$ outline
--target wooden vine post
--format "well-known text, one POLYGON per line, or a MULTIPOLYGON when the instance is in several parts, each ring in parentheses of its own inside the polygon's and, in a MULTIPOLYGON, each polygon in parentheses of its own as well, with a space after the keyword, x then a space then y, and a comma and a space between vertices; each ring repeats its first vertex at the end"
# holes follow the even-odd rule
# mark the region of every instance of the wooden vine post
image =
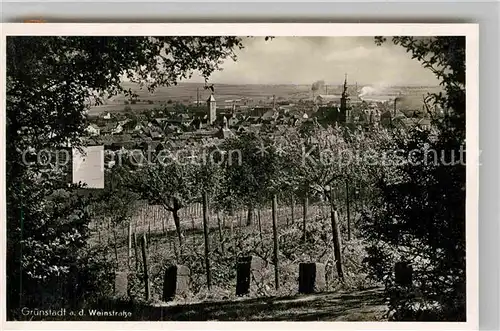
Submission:
POLYGON ((145 301, 149 301, 151 296, 151 292, 149 278, 148 262, 147 249, 147 243, 146 234, 144 233, 141 239, 142 256, 143 260, 144 284, 145 282, 145 301))
POLYGON ((203 192, 203 227, 204 233, 205 255, 205 263, 207 282, 207 286, 210 291, 211 288, 211 275, 210 271, 209 248, 209 215, 208 204, 209 204, 207 191, 203 192))
POLYGON ((341 244, 341 237, 339 227, 339 223, 337 209, 334 201, 335 197, 334 193, 333 188, 331 188, 330 195, 331 216, 332 236, 333 243, 334 249, 334 254, 337 272, 340 280, 343 282, 344 280, 343 268, 341 244))
POLYGON ((277 198, 276 194, 273 195, 272 206, 272 219, 273 233, 274 251, 274 255, 275 279, 275 287, 277 291, 279 288, 279 263, 278 254, 279 250, 278 243, 277 219, 277 198))
POLYGON ((347 178, 346 178, 345 182, 346 188, 346 202, 347 220, 347 240, 350 241, 351 239, 351 231, 350 212, 350 206, 349 187, 349 182, 347 178))

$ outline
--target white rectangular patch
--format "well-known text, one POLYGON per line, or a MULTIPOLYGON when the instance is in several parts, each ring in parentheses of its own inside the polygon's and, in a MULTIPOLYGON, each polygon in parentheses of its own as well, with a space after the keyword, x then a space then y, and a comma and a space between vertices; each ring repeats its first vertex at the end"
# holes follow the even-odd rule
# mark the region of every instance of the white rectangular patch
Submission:
POLYGON ((79 183, 86 184, 86 188, 104 189, 104 146, 89 146, 82 148, 83 152, 82 154, 77 148, 73 148, 72 182, 75 184, 79 183))

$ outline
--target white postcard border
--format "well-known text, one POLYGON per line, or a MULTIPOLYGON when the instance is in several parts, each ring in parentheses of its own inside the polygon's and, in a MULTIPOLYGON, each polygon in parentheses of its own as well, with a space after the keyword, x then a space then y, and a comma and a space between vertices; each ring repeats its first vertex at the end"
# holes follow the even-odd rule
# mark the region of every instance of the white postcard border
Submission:
MULTIPOLYGON (((466 123, 466 205, 467 315, 467 322, 6 322, 6 295, 5 262, 6 235, 4 230, 0 238, 2 282, 0 288, 0 315, 2 319, 2 328, 6 330, 60 330, 74 329, 90 330, 116 328, 124 330, 159 329, 194 330, 204 329, 225 330, 252 330, 256 327, 291 331, 306 328, 314 328, 318 330, 329 330, 333 327, 337 330, 473 330, 478 328, 478 211, 479 151, 479 31, 478 24, 400 24, 392 23, 388 24, 294 23, 184 23, 166 24, 148 23, 140 24, 118 23, 50 23, 36 24, 14 23, 2 23, 1 61, 1 100, 2 109, 6 110, 6 97, 5 93, 6 79, 6 36, 21 35, 37 36, 56 35, 101 35, 123 36, 186 35, 278 36, 432 36, 461 35, 466 36, 466 98, 467 102, 466 123)), ((2 148, 0 156, 0 172, 5 179, 5 110, 0 115, 0 141, 2 148)), ((2 229, 6 229, 6 207, 3 202, 0 207, 0 224, 2 229)), ((5 201, 5 181, 1 180, 0 191, 0 201, 5 201)))

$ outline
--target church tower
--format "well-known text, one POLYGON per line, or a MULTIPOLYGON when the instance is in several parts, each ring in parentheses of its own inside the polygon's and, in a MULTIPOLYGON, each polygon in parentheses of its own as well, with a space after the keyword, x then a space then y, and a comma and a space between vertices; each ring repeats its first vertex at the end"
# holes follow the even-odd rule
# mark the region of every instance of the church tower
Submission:
POLYGON ((216 101, 213 94, 211 94, 209 98, 207 100, 208 112, 208 116, 209 124, 213 124, 216 120, 216 101))
POLYGON ((342 91, 342 96, 340 99, 340 112, 339 116, 340 122, 345 123, 350 121, 351 117, 350 111, 347 107, 347 102, 349 99, 349 95, 347 92, 347 74, 345 74, 344 85, 344 87, 342 91))
POLYGON ((347 74, 345 74, 345 79, 343 87, 343 90, 341 98, 340 113, 340 122, 347 123, 350 119, 350 112, 347 108, 348 95, 347 88, 347 74))

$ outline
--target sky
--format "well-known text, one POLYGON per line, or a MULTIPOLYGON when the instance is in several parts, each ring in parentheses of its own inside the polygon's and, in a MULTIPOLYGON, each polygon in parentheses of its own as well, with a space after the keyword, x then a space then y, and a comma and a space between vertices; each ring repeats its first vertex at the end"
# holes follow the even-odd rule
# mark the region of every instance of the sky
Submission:
MULTIPOLYGON (((354 83, 386 86, 397 85, 438 85, 438 81, 428 69, 424 69, 417 60, 411 59, 411 55, 403 47, 392 44, 390 38, 381 46, 376 45, 373 37, 277 37, 267 41, 262 37, 243 38, 244 49, 236 51, 238 61, 226 60, 221 66, 223 70, 214 72, 209 79, 209 83, 230 84, 310 84, 319 80, 324 80, 326 84, 341 84, 344 79, 344 73, 348 74, 349 83, 354 83)), ((202 82, 205 80, 196 72, 188 82, 202 82)))

